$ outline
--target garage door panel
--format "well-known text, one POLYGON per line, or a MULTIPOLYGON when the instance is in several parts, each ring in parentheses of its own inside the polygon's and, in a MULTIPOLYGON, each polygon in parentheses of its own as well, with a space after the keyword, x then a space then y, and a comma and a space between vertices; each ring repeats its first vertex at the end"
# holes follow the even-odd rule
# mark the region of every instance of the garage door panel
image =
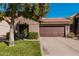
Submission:
POLYGON ((55 37, 64 36, 64 27, 40 27, 40 36, 43 37, 55 37))

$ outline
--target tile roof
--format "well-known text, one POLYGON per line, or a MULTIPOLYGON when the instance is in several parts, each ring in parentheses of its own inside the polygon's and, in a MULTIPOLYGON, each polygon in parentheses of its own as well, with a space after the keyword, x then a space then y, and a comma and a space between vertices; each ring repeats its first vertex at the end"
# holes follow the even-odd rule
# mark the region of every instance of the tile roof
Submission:
POLYGON ((41 20, 40 18, 41 24, 71 24, 71 21, 67 19, 61 18, 42 18, 41 20))
POLYGON ((30 25, 35 25, 39 24, 39 23, 30 19, 27 19, 21 16, 22 17, 18 17, 15 22, 15 24, 20 23, 21 24, 25 24, 23 23, 30 25))

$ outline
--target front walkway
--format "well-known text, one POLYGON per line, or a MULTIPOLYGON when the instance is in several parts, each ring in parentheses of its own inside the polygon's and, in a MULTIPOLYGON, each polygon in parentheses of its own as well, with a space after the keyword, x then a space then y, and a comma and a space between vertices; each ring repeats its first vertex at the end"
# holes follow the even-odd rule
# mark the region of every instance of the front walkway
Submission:
POLYGON ((69 38, 55 37, 41 37, 40 40, 41 47, 42 53, 43 56, 47 56, 45 55, 52 56, 79 56, 79 40, 74 40, 69 38))

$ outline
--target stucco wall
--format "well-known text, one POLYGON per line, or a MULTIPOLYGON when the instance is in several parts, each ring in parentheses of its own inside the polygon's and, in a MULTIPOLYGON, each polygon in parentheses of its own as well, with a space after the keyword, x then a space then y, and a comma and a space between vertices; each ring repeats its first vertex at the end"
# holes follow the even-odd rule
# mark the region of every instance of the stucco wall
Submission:
POLYGON ((39 32, 39 26, 40 25, 36 24, 31 25, 33 24, 29 25, 29 32, 39 32))
POLYGON ((65 36, 66 38, 69 32, 70 34, 70 25, 65 25, 65 36))
MULTIPOLYGON (((7 32, 9 32, 10 27, 8 23, 6 21, 2 21, 1 23, 0 21, 0 35, 6 35, 7 32)), ((29 27, 29 32, 39 32, 39 24, 30 24, 29 27)))
POLYGON ((8 23, 5 21, 1 21, 0 24, 0 37, 2 35, 6 35, 7 32, 9 32, 10 27, 8 23))

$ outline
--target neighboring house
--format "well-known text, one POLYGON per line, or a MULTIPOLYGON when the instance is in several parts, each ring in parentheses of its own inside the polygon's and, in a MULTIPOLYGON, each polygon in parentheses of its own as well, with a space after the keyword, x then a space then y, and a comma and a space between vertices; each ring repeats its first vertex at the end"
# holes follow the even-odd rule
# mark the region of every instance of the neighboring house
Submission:
POLYGON ((71 25, 71 32, 74 32, 77 36, 79 33, 79 13, 78 13, 68 18, 73 22, 71 25))
MULTIPOLYGON (((18 17, 15 22, 15 28, 16 32, 19 31, 20 28, 23 28, 21 27, 25 25, 28 29, 29 32, 38 32, 41 37, 63 37, 67 36, 67 35, 70 31, 70 27, 71 21, 67 19, 61 18, 44 18, 40 19, 40 23, 37 22, 32 20, 26 19, 21 16, 22 17, 18 17)), ((10 28, 7 22, 6 21, 2 21, 1 23, 0 21, 0 35, 6 35, 7 31, 8 33, 10 28)))
POLYGON ((75 26, 74 30, 75 28, 75 34, 78 35, 79 35, 79 14, 76 14, 74 17, 75 26))

